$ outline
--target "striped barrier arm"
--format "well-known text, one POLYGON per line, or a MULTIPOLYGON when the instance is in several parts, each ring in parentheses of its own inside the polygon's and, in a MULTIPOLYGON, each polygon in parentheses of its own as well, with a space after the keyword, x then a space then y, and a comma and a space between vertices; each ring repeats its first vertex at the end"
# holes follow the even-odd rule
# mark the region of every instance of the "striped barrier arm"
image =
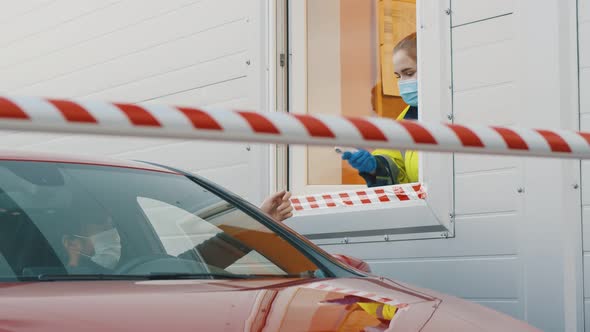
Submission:
POLYGON ((374 188, 367 188, 362 190, 346 191, 334 193, 329 193, 299 196, 291 198, 291 202, 294 209, 295 214, 299 214, 305 211, 310 211, 322 209, 327 209, 339 207, 346 207, 387 204, 391 203, 413 201, 426 199, 426 190, 422 184, 405 184, 401 185, 389 186, 374 188))
POLYGON ((364 148, 412 149, 426 151, 510 155, 586 159, 590 159, 590 133, 561 130, 474 126, 451 124, 421 123, 410 121, 398 121, 382 118, 361 118, 320 115, 315 116, 280 113, 260 113, 247 111, 154 105, 144 105, 90 101, 78 101, 29 97, 0 97, 0 129, 13 130, 153 137, 251 142, 321 145, 328 146, 353 146, 364 148))

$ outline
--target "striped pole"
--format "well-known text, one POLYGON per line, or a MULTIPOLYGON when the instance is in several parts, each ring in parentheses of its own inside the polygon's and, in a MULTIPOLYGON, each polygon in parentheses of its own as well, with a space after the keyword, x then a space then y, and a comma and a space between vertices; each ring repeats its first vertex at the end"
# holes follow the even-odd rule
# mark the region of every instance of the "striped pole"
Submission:
POLYGON ((586 159, 590 159, 590 133, 560 130, 476 126, 398 121, 382 118, 360 118, 319 115, 315 116, 280 113, 261 113, 235 110, 155 105, 142 105, 93 101, 78 101, 29 97, 0 97, 0 129, 11 130, 55 132, 62 133, 115 135, 229 141, 318 145, 329 146, 352 146, 363 148, 409 149, 427 151, 586 159))

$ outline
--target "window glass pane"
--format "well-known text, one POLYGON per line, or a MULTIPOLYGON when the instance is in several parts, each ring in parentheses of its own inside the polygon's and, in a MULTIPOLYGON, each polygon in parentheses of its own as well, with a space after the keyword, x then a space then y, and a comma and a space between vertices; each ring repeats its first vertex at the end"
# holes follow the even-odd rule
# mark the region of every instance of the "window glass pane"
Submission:
POLYGON ((139 197, 137 201, 159 237, 167 253, 176 256, 199 245, 217 234, 223 231, 195 215, 172 205, 153 199, 143 197, 139 197))
MULTIPOLYGON (((240 211, 234 209, 225 202, 220 202, 209 207, 213 212, 216 208, 220 211, 227 210, 223 212, 223 216, 210 216, 208 221, 198 216, 199 212, 194 214, 167 203, 139 196, 138 202, 160 238, 168 254, 177 256, 187 252, 194 252, 199 258, 207 263, 217 264, 208 260, 196 249, 208 240, 217 241, 216 236, 225 232, 209 221, 220 222, 220 218, 226 222, 232 218, 249 218, 240 211)), ((226 271, 237 274, 258 274, 283 275, 287 273, 279 268, 260 253, 250 247, 248 253, 240 253, 230 265, 216 267, 223 267, 226 271)), ((273 234, 259 224, 251 224, 251 229, 264 232, 268 235, 273 234)), ((211 215, 203 209, 199 214, 211 215)), ((218 256, 223 255, 220 251, 218 256)))
POLYGON ((118 167, 42 162, 0 161, 0 279, 5 280, 38 280, 40 276, 75 277, 81 275, 90 276, 111 275, 135 277, 156 274, 215 274, 224 278, 236 273, 251 275, 286 275, 298 277, 312 277, 318 268, 301 250, 270 229, 261 221, 248 215, 237 207, 207 190, 186 176, 156 171, 118 167))
MULTIPOLYGON (((402 39, 415 31, 416 21, 416 13, 415 0, 370 0, 366 1, 350 0, 307 0, 307 60, 308 89, 307 94, 308 114, 329 114, 347 116, 378 116, 396 119, 407 106, 400 96, 393 66, 393 47, 402 39)), ((307 155, 307 185, 365 184, 365 180, 358 175, 358 171, 343 161, 333 148, 319 147, 309 147, 307 155)))

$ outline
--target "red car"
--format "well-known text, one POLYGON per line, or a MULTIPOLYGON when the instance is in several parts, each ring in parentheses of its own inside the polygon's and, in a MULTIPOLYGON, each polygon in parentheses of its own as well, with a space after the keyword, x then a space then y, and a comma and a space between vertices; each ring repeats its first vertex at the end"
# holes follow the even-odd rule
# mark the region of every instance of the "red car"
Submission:
POLYGON ((531 331, 535 329, 515 319, 463 300, 402 284, 361 271, 367 265, 351 258, 331 256, 291 230, 275 221, 241 198, 200 177, 167 167, 149 164, 61 157, 49 155, 0 152, 0 331, 449 331, 531 331))

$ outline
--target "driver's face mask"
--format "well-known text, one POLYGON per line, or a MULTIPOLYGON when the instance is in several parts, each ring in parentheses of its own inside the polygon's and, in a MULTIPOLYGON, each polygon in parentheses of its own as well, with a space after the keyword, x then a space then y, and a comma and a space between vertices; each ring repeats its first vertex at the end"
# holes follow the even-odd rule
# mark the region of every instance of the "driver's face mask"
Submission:
POLYGON ((114 269, 121 257, 121 246, 119 234, 115 228, 110 229, 87 237, 91 241, 94 247, 94 255, 88 257, 92 260, 92 261, 101 266, 110 269, 114 269))

